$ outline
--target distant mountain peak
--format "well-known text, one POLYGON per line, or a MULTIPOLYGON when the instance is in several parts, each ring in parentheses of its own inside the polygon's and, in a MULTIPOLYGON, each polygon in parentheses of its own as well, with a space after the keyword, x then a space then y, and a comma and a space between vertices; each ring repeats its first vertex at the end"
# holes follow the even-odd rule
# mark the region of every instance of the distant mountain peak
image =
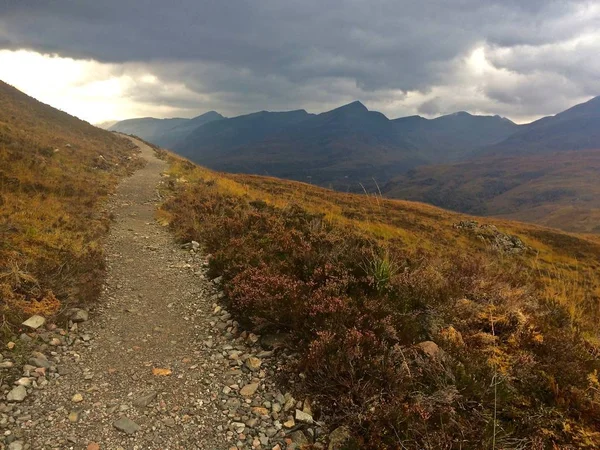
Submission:
POLYGON ((195 121, 202 118, 204 120, 209 119, 223 119, 224 117, 219 113, 213 110, 207 112, 194 117, 190 120, 195 121))
POLYGON ((342 106, 333 110, 334 111, 368 111, 368 108, 361 102, 357 100, 342 106))

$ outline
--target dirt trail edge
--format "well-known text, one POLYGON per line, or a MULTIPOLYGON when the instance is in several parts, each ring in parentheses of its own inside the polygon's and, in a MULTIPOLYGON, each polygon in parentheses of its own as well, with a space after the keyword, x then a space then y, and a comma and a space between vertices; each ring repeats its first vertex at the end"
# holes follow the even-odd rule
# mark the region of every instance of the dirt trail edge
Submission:
POLYGON ((8 449, 185 449, 272 448, 284 434, 281 423, 272 418, 271 409, 277 398, 286 399, 278 392, 267 395, 270 401, 265 400, 268 383, 264 366, 248 369, 247 360, 260 361, 271 354, 247 346, 248 335, 238 336, 228 314, 215 305, 219 293, 204 275, 204 259, 202 255, 176 245, 170 233, 155 222, 155 210, 159 200, 156 190, 167 164, 156 158, 152 148, 134 139, 148 164, 120 184, 110 206, 115 218, 106 243, 108 271, 102 298, 86 320, 62 332, 53 343, 40 345, 48 369, 34 371, 34 367, 24 367, 25 375, 33 376, 34 386, 22 403, 5 403, 16 429, 13 439, 7 439, 8 449))

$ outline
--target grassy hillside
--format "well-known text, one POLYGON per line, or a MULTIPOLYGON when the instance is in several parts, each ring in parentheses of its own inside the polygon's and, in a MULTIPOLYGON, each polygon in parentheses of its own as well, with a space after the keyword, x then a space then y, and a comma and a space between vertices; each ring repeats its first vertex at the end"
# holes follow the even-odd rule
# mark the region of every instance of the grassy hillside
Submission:
POLYGON ((484 158, 448 165, 426 166, 418 168, 403 176, 399 176, 383 188, 386 196, 430 203, 434 205, 468 213, 503 217, 518 220, 529 221, 570 231, 594 233, 600 232, 600 184, 597 177, 600 172, 600 150, 557 152, 547 155, 516 156, 484 158))
POLYGON ((284 333, 291 335, 299 360, 291 360, 282 378, 297 390, 314 398, 314 409, 333 426, 348 424, 357 448, 381 449, 416 448, 598 448, 600 444, 599 324, 600 314, 600 239, 557 231, 539 226, 501 220, 477 219, 423 204, 335 192, 296 182, 256 176, 215 173, 163 152, 172 165, 164 184, 172 194, 159 213, 159 219, 172 227, 182 241, 197 240, 205 244, 211 276, 221 276, 229 308, 243 324, 261 334, 284 333))
POLYGON ((141 163, 137 158, 137 153, 127 141, 39 102, 0 81, 0 295, 4 329, 9 332, 10 325, 36 313, 48 316, 58 313, 69 303, 81 303, 95 298, 101 285, 103 261, 100 240, 107 229, 108 219, 100 213, 102 202, 114 188, 119 178, 141 163))

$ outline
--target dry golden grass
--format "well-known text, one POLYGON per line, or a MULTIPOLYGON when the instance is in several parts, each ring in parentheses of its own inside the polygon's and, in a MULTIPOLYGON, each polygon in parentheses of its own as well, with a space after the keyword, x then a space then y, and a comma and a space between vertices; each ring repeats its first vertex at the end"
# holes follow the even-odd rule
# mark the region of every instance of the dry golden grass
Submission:
POLYGON ((495 225, 502 232, 520 237, 530 249, 526 254, 518 257, 523 267, 547 293, 548 297, 576 310, 575 314, 588 324, 592 335, 597 329, 597 324, 600 319, 600 240, 597 236, 570 233, 532 224, 510 221, 501 219, 476 217, 448 211, 422 203, 388 199, 373 195, 362 195, 342 193, 303 183, 268 177, 219 173, 192 164, 173 155, 170 175, 179 182, 193 184, 201 180, 212 180, 223 192, 265 202, 277 207, 298 204, 310 212, 324 214, 327 220, 346 225, 350 225, 380 239, 393 241, 409 249, 425 249, 429 251, 446 253, 450 250, 464 250, 467 254, 486 250, 486 244, 472 234, 456 229, 453 225, 461 221, 475 220, 482 224, 495 225))
POLYGON ((306 391, 317 398, 339 423, 351 423, 361 448, 453 448, 460 440, 462 448, 577 448, 599 448, 600 397, 597 389, 600 280, 600 239, 525 223, 458 214, 420 203, 391 200, 376 196, 345 194, 302 183, 257 176, 216 173, 167 153, 171 166, 166 182, 169 199, 158 213, 160 222, 171 226, 181 239, 202 241, 210 252, 209 267, 213 276, 222 276, 229 305, 238 320, 286 331, 298 337, 297 348, 303 359, 306 391), (412 344, 431 338, 451 357, 445 363, 432 367, 415 353, 412 344), (517 252, 498 244, 495 238, 524 243, 526 248, 517 252), (374 288, 361 290, 354 282, 365 274, 374 288))
POLYGON ((97 295, 102 278, 103 259, 100 241, 108 226, 107 217, 101 213, 101 206, 120 178, 142 163, 128 141, 43 104, 0 82, 0 284, 2 322, 7 325, 31 314, 54 315, 63 307, 66 301, 83 302, 93 299, 97 295))
POLYGON ((385 194, 392 197, 426 202, 454 210, 489 216, 499 216, 512 220, 520 220, 574 232, 600 233, 600 184, 597 179, 600 168, 600 150, 579 150, 546 154, 481 158, 452 164, 422 166, 408 174, 397 177, 385 187, 385 194))

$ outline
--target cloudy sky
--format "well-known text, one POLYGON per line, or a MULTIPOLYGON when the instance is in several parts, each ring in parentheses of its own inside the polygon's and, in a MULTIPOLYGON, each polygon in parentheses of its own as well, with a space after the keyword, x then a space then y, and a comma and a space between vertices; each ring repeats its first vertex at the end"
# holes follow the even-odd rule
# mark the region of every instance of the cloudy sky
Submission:
POLYGON ((482 114, 499 114, 520 122, 555 113, 600 94, 600 1, 502 0, 166 0, 0 0, 0 78, 41 100, 92 122, 141 116, 188 117, 213 109, 230 116, 261 110, 305 109, 318 113, 357 99, 392 118, 414 114, 430 117, 461 110, 482 114))

